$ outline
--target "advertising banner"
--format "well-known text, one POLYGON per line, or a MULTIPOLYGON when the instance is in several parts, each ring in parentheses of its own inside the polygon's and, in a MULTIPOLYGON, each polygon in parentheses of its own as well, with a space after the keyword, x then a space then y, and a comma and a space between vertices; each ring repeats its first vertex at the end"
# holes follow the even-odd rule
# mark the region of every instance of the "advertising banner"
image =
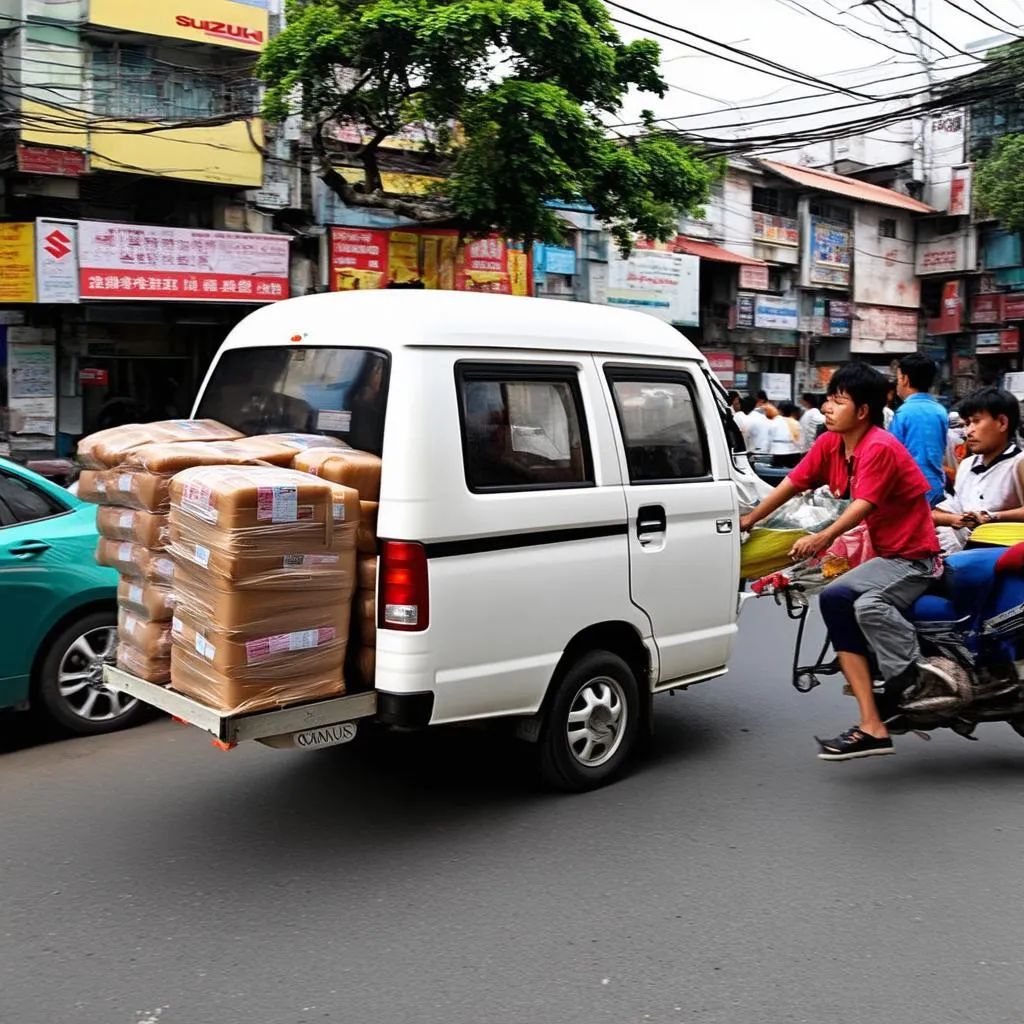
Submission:
POLYGON ((828 305, 828 335, 834 337, 840 337, 849 336, 851 331, 852 305, 849 301, 841 300, 829 300, 828 305))
POLYGON ((928 335, 958 334, 962 329, 962 282, 958 280, 944 282, 939 316, 928 320, 926 327, 928 335))
POLYGON ((799 318, 798 299, 764 295, 756 295, 755 301, 754 326, 758 328, 792 331, 799 330, 799 318))
POLYGON ((769 268, 766 266, 740 265, 738 285, 740 289, 755 291, 765 291, 769 289, 770 281, 769 268))
POLYGON ((8 405, 10 413, 10 430, 11 434, 55 436, 56 430, 56 350, 53 344, 16 343, 12 341, 8 344, 7 368, 8 384, 8 405))
POLYGON ((917 248, 915 272, 919 275, 965 272, 973 271, 973 267, 968 266, 968 247, 965 235, 959 234, 934 239, 930 241, 918 243, 917 248))
POLYGON ((88 21, 92 24, 125 30, 156 37, 179 39, 191 42, 224 46, 259 52, 267 42, 269 21, 268 11, 261 6, 236 0, 162 0, 158 2, 140 3, 135 0, 90 0, 88 21))
POLYGON ((916 351, 918 340, 918 311, 899 308, 858 305, 856 309, 857 317, 850 352, 877 353, 899 353, 916 351))
POLYGON ((799 242, 799 236, 798 223, 796 219, 758 212, 754 211, 753 216, 753 238, 758 241, 766 242, 777 245, 797 246, 799 242))
POLYGON ((755 325, 755 317, 757 296, 740 294, 736 300, 735 326, 738 328, 753 328, 755 325))
POLYGON ((1024 293, 1015 293, 1002 296, 1003 304, 1003 316, 1005 320, 1019 320, 1024 319, 1024 293))
POLYGON ((0 223, 0 303, 31 303, 36 300, 35 277, 35 256, 34 223, 0 223))
POLYGON ((83 221, 79 222, 79 265, 80 294, 83 299, 137 299, 263 303, 289 298, 289 238, 279 235, 264 235, 103 222, 83 221))
POLYGON ((731 352, 715 351, 705 351, 703 354, 707 360, 711 371, 716 375, 723 386, 730 388, 734 386, 735 380, 735 357, 731 352))
POLYGON ((970 319, 972 323, 981 324, 999 323, 1003 321, 1002 297, 999 293, 979 294, 974 297, 971 307, 970 319))
POLYGON ((792 375, 784 373, 761 373, 761 387, 766 393, 769 400, 773 402, 788 401, 792 400, 792 375))
POLYGON ((43 303, 74 304, 79 302, 78 239, 77 222, 39 219, 36 223, 36 269, 38 302, 43 303))
POLYGON ((813 284, 821 284, 839 287, 848 287, 850 282, 853 247, 853 233, 849 227, 814 218, 810 218, 810 238, 809 281, 813 284))
POLYGON ((388 288, 421 288, 526 295, 531 294, 530 267, 526 254, 496 236, 458 245, 458 232, 445 230, 387 230, 333 227, 331 231, 331 291, 388 288))
POLYGON ((699 257, 654 250, 636 250, 624 260, 617 253, 609 254, 607 304, 651 314, 667 323, 689 326, 699 326, 699 257))

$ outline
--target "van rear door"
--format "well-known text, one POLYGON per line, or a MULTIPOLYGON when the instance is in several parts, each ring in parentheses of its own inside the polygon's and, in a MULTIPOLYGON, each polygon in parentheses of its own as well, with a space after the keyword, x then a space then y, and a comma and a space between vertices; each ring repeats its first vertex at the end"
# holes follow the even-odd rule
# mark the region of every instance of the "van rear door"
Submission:
POLYGON ((623 466, 629 522, 630 581, 632 601, 650 617, 660 660, 660 684, 707 674, 727 665, 736 629, 736 582, 739 566, 737 494, 724 465, 728 453, 707 430, 715 423, 712 399, 696 366, 602 361, 623 466))

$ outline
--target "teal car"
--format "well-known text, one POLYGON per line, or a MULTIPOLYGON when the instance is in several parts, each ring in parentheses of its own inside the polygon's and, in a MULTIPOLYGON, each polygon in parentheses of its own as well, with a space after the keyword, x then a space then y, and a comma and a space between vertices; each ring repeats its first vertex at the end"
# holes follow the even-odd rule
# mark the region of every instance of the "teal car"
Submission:
POLYGON ((96 508, 56 484, 4 458, 0 463, 0 709, 31 709, 45 715, 67 730, 82 734, 105 733, 137 722, 145 709, 129 697, 107 690, 102 681, 103 666, 115 656, 117 573, 96 564, 94 554, 97 541, 96 508))

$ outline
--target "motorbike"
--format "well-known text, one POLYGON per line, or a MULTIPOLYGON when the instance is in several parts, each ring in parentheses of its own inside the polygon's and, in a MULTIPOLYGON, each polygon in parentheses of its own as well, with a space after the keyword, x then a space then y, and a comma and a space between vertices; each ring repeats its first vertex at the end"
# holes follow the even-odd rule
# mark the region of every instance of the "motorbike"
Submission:
MULTIPOLYGON (((880 680, 876 683, 876 694, 896 710, 886 717, 891 734, 915 733, 926 739, 936 729, 948 728, 971 741, 978 725, 991 722, 1007 722, 1019 735, 1024 736, 1024 543, 1009 548, 972 548, 947 557, 942 575, 907 613, 918 634, 923 657, 938 669, 948 682, 937 677, 912 693, 887 694, 880 680)), ((812 560, 762 578, 750 585, 757 597, 773 597, 797 624, 791 683, 801 694, 813 691, 825 677, 841 674, 827 637, 813 663, 803 664, 803 649, 812 596, 831 580, 812 560)))

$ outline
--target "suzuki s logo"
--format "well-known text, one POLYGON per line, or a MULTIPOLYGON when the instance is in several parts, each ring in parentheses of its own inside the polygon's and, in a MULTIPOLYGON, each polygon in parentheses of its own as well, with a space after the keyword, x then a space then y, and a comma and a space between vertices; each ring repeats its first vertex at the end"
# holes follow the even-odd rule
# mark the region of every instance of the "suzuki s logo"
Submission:
POLYGON ((205 19, 198 19, 190 16, 178 15, 175 20, 179 27, 193 29, 215 38, 224 39, 233 39, 248 45, 261 45, 265 39, 263 31, 225 22, 205 19))
POLYGON ((56 229, 46 236, 44 240, 47 243, 43 249, 55 259, 59 261, 72 253, 71 243, 71 239, 61 231, 56 229))

